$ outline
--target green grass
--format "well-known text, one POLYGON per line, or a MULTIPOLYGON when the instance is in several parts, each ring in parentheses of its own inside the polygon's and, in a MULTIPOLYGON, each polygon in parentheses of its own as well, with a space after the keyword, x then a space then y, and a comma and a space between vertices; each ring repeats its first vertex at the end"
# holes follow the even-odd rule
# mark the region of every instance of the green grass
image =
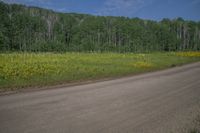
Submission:
POLYGON ((114 53, 65 53, 61 54, 49 53, 6 53, 0 54, 0 90, 4 90, 17 89, 21 88, 43 86, 50 85, 54 85, 62 83, 76 82, 94 79, 100 79, 110 77, 115 77, 128 75, 151 71, 158 70, 192 62, 200 61, 199 52, 193 53, 189 56, 190 54, 181 53, 181 54, 171 52, 169 53, 160 53, 138 54, 128 53, 124 54, 114 53))

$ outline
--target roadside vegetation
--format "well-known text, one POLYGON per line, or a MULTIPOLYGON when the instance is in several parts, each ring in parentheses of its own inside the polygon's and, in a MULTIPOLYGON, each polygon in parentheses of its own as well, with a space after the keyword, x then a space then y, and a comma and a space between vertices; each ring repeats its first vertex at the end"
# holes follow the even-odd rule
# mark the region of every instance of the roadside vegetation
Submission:
POLYGON ((200 52, 168 52, 164 53, 153 53, 139 54, 127 53, 123 54, 117 53, 61 53, 4 53, 0 54, 0 85, 1 91, 11 89, 16 89, 26 87, 34 87, 50 85, 56 85, 56 84, 73 82, 90 80, 106 78, 117 77, 151 71, 158 70, 175 66, 196 61, 200 61, 200 52))

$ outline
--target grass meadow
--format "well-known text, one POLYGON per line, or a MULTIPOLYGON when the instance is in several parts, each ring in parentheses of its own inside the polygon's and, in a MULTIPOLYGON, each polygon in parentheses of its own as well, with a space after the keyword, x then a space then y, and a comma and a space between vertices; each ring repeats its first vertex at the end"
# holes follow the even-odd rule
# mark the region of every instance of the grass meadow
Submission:
POLYGON ((37 87, 53 85, 64 83, 78 82, 83 81, 90 80, 107 78, 118 77, 152 71, 171 67, 184 64, 193 62, 200 61, 200 52, 169 52, 165 53, 151 53, 143 54, 127 53, 123 54, 117 53, 64 53, 60 54, 56 53, 0 53, 0 91, 11 90, 29 87, 37 87))

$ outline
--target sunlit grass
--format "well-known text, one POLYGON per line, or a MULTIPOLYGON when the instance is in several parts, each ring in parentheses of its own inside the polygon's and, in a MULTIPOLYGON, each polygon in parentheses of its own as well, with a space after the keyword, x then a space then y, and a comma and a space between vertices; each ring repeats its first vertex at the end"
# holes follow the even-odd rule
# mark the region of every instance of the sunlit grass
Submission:
POLYGON ((52 85, 61 83, 74 82, 94 79, 121 76, 156 70, 165 68, 170 67, 174 65, 178 65, 196 61, 200 61, 200 52, 180 52, 176 53, 172 52, 173 53, 160 53, 138 54, 128 53, 124 54, 114 53, 65 53, 61 54, 49 53, 6 53, 0 54, 0 88, 17 88, 33 86, 39 86, 52 85))

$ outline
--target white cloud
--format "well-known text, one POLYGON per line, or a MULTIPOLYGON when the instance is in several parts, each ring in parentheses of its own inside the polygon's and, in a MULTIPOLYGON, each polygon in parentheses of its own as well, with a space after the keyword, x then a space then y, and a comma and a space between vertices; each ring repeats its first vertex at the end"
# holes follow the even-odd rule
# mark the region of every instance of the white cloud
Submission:
POLYGON ((53 3, 49 0, 1 0, 4 2, 9 3, 13 3, 24 4, 28 4, 33 5, 31 4, 36 5, 42 5, 47 4, 51 4, 53 3))

